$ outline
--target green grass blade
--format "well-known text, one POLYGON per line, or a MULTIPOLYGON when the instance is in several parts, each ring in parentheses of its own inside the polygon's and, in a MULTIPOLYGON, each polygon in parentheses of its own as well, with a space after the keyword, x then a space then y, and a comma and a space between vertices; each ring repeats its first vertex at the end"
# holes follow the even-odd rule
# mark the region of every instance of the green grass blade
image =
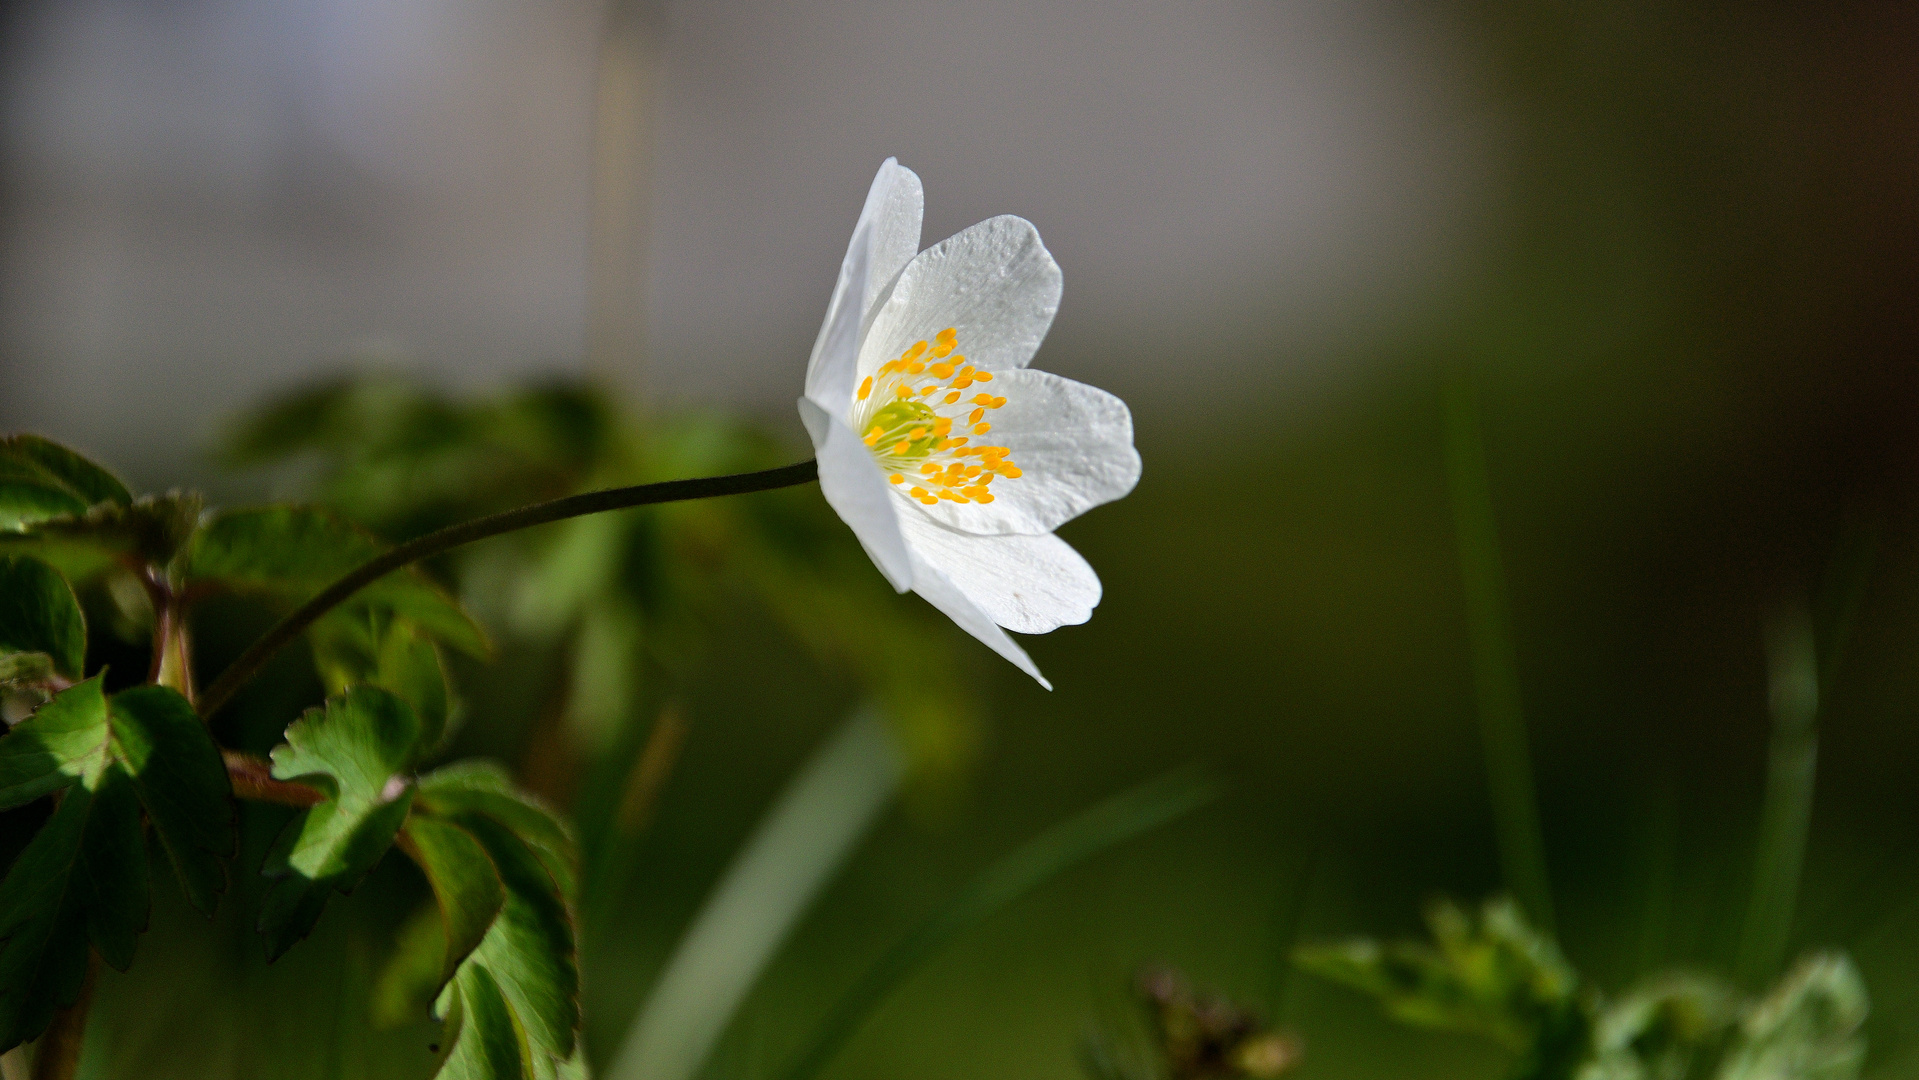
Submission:
POLYGON ((1220 793, 1217 783, 1182 770, 1131 789, 1057 825, 993 864, 885 955, 845 993, 815 1031, 811 1041, 786 1072, 782 1080, 810 1080, 828 1063, 868 1016, 916 968, 962 932, 978 924, 1023 895, 1085 859, 1179 817, 1213 800, 1220 793))
POLYGON ((867 709, 855 715, 802 770, 763 819, 706 902, 673 955, 606 1074, 609 1080, 689 1080, 697 1074, 746 994, 815 896, 846 859, 896 792, 903 770, 903 757, 883 719, 867 709))
POLYGON ((1757 850, 1752 897, 1743 929, 1735 971, 1750 986, 1769 983, 1785 962, 1803 869, 1815 790, 1820 684, 1814 630, 1809 613, 1795 606, 1776 618, 1768 633, 1769 701, 1773 725, 1757 850))
POLYGON ((1517 661, 1510 630, 1504 578, 1477 405, 1469 369, 1462 363, 1449 377, 1446 389, 1446 459, 1464 589, 1475 692, 1503 878, 1530 921, 1550 935, 1554 929, 1554 912, 1517 673, 1517 661))

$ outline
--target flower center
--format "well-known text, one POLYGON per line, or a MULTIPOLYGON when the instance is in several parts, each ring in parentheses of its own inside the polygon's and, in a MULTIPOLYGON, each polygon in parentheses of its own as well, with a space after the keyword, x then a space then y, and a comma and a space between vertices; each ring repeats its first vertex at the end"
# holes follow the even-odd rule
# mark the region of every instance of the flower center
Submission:
POLYGON ((984 414, 1006 405, 1007 398, 983 392, 967 393, 974 385, 992 382, 992 373, 974 368, 956 354, 957 330, 947 327, 930 342, 921 340, 861 382, 850 420, 891 482, 927 506, 943 500, 960 503, 990 503, 995 499, 988 488, 995 478, 1016 479, 1022 472, 1008 456, 1008 447, 970 444, 992 429, 984 414))

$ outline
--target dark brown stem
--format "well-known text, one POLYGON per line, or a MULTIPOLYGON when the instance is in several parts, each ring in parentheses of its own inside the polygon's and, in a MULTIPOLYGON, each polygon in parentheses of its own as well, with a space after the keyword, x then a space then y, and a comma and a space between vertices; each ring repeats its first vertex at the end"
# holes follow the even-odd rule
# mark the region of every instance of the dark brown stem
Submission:
POLYGON ((664 482, 586 493, 484 517, 436 531, 393 548, 346 574, 280 621, 223 671, 202 696, 198 705, 201 716, 210 718, 283 647, 306 630, 312 623, 360 589, 401 568, 471 542, 546 523, 624 508, 770 490, 816 481, 817 463, 812 460, 753 473, 664 482))
POLYGON ((330 797, 319 789, 301 783, 278 780, 271 775, 271 764, 267 760, 232 750, 223 750, 222 754, 235 796, 244 799, 302 808, 317 805, 330 797))
POLYGON ((85 1026, 97 979, 100 962, 98 955, 89 951, 86 974, 78 999, 70 1006, 57 1010, 49 1026, 35 1043, 31 1080, 70 1080, 76 1073, 84 1041, 85 1026))

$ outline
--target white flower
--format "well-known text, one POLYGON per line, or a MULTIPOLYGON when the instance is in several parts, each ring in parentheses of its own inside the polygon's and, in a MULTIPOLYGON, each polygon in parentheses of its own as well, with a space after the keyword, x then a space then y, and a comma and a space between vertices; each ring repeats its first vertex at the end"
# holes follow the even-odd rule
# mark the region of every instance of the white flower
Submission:
POLYGON ((814 443, 822 492, 896 590, 914 590, 971 634, 1051 689, 1034 664, 1004 630, 1036 634, 1087 620, 1102 594, 1093 568, 1051 530, 1092 507, 1122 497, 1135 486, 1141 471, 1127 405, 1104 391, 1027 367, 1058 310, 1062 274, 1031 223, 1008 215, 981 222, 920 253, 918 247, 924 197, 918 176, 889 158, 879 170, 858 220, 809 365, 800 412, 814 443))

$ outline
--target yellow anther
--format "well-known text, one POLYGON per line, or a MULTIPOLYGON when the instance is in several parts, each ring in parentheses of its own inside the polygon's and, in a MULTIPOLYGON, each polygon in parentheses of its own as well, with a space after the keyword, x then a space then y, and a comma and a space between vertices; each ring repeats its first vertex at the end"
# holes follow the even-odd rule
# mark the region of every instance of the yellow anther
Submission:
POLYGON ((937 474, 940 470, 939 466, 934 464, 929 463, 921 466, 921 473, 929 475, 937 474))
POLYGON ((910 448, 910 442, 902 440, 893 447, 893 453, 896 455, 905 455, 910 448))
POLYGON ((991 428, 991 424, 982 422, 974 425, 973 430, 974 434, 979 435, 987 434, 991 428))
POLYGON ((875 445, 883 433, 882 428, 878 426, 874 426, 862 440, 869 446, 875 445))
POLYGON ((944 404, 953 404, 958 402, 963 394, 959 391, 955 390, 947 394, 944 399, 944 404))
POLYGON ((873 378, 870 375, 863 380, 858 392, 857 396, 859 400, 866 400, 870 394, 873 383, 873 378))
POLYGON ((951 377, 955 370, 955 365, 950 362, 941 362, 930 365, 928 370, 939 379, 946 379, 951 377))
POLYGON ((978 381, 985 382, 990 382, 993 378, 991 371, 979 371, 972 376, 978 381))
POLYGON ((911 387, 902 384, 895 387, 895 392, 896 396, 903 399, 913 396, 914 392, 911 387))
POLYGON ((1009 463, 998 469, 999 473, 1009 479, 1014 479, 1022 476, 1022 470, 1016 466, 1009 463))
POLYGON ((893 484, 900 484, 905 481, 905 477, 901 474, 896 473, 889 475, 889 482, 893 484))
POLYGON ((983 407, 990 407, 994 400, 993 395, 982 393, 975 396, 973 399, 974 404, 983 407))
POLYGON ((951 429, 953 421, 949 418, 945 417, 937 417, 934 422, 933 430, 935 434, 943 437, 949 433, 951 429))
POLYGON ((901 360, 911 362, 926 352, 929 347, 929 342, 922 340, 909 347, 902 355, 901 360))
POLYGON ((971 413, 967 422, 970 424, 976 424, 980 422, 984 415, 984 407, 974 409, 971 413))
POLYGON ((915 427, 908 434, 907 439, 911 441, 916 441, 926 437, 928 433, 927 429, 923 427, 915 427))

